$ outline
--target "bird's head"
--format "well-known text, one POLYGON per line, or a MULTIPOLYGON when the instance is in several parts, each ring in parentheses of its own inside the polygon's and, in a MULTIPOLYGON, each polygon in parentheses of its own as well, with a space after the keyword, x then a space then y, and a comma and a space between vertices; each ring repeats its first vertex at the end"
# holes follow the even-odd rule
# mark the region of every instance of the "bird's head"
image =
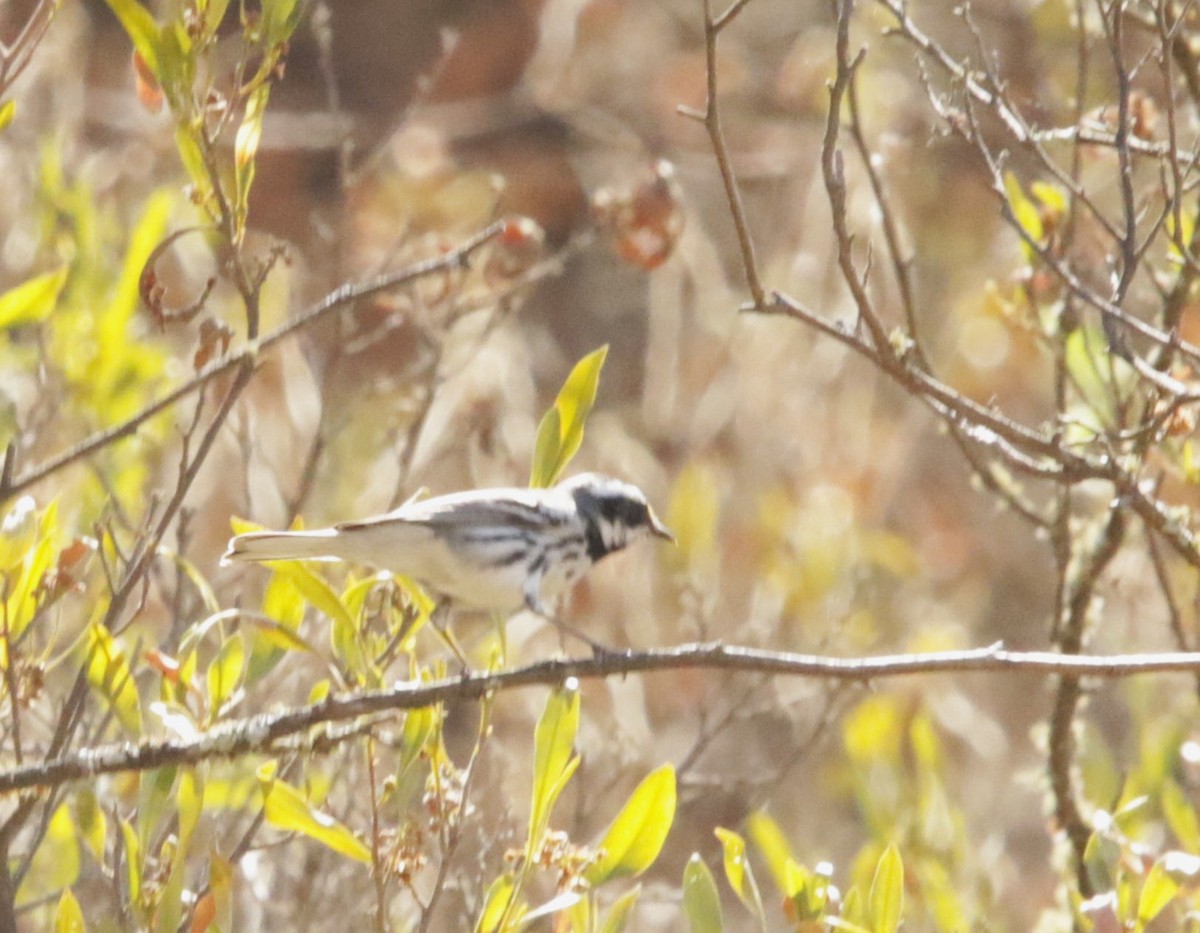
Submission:
POLYGON ((674 542, 674 536, 655 514, 641 490, 630 484, 597 473, 585 473, 564 481, 559 487, 572 496, 579 514, 585 522, 589 557, 595 562, 610 553, 620 550, 646 535, 653 535, 674 542))

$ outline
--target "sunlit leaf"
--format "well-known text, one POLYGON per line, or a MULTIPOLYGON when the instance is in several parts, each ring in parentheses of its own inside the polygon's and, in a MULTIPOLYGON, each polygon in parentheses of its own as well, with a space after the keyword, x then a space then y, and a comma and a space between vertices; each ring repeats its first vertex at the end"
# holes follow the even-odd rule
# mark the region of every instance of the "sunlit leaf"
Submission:
POLYGON ((509 904, 515 894, 515 876, 510 872, 497 877, 488 888, 483 907, 476 924, 476 933, 495 933, 499 928, 501 921, 509 910, 509 904))
POLYGON ((9 628, 9 637, 14 640, 20 637, 36 616, 42 582, 53 561, 55 541, 57 537, 57 500, 53 500, 42 513, 38 520, 35 544, 23 554, 19 573, 4 606, 5 620, 9 628))
POLYGON ((623 933, 641 892, 641 886, 638 885, 617 899, 609 909, 600 927, 600 933, 623 933))
MULTIPOLYGON (((1044 230, 1040 212, 1037 206, 1022 190, 1020 183, 1012 172, 1005 172, 1004 184, 1009 206, 1017 223, 1033 242, 1037 243, 1042 240, 1044 230)), ((1036 251, 1026 242, 1022 240, 1021 249, 1027 261, 1032 261, 1036 256, 1036 251)))
POLYGON ((442 706, 431 706, 406 711, 402 736, 402 743, 399 767, 398 771, 404 771, 419 759, 421 753, 435 733, 441 720, 442 706))
POLYGON ((130 902, 135 905, 139 904, 141 899, 141 882, 142 878, 141 847, 139 841, 138 834, 130 822, 122 819, 120 823, 124 846, 124 855, 126 866, 126 883, 130 902))
POLYGON ((160 40, 160 32, 158 26, 149 10, 136 0, 106 0, 149 69, 156 75, 160 74, 159 50, 160 40))
POLYGON ((81 787, 72 797, 71 806, 77 834, 80 840, 87 846, 98 864, 103 864, 107 830, 107 822, 105 812, 100 806, 95 790, 90 787, 81 787))
POLYGON ((372 858, 370 849, 344 825, 327 814, 315 808, 293 787, 275 776, 276 764, 270 762, 260 767, 257 772, 264 799, 264 812, 267 822, 276 828, 305 835, 350 858, 369 864, 372 858))
POLYGON ((15 99, 10 99, 0 106, 0 132, 7 128, 12 122, 15 116, 16 103, 15 99))
POLYGON ((693 853, 686 866, 683 877, 683 899, 684 911, 691 933, 720 933, 723 929, 723 917, 719 895, 712 873, 698 853, 693 853))
POLYGON ((1169 827, 1184 848, 1193 853, 1200 853, 1200 821, 1192 804, 1179 785, 1172 779, 1168 778, 1163 781, 1160 791, 1160 804, 1169 827))
POLYGON ((536 488, 545 488, 554 484, 582 444, 585 423, 595 402, 601 371, 609 349, 606 345, 582 358, 571 371, 551 408, 539 423, 529 486, 536 488))
POLYGON ((893 933, 898 929, 902 915, 903 905, 904 871, 899 851, 892 843, 884 851, 877 864, 868 899, 868 908, 871 928, 876 933, 893 933))
POLYGON ((86 668, 88 681, 105 701, 127 733, 134 737, 142 737, 142 725, 140 699, 130 666, 123 651, 108 631, 98 620, 90 625, 86 641, 86 668))
POLYGON ((31 899, 54 894, 74 884, 78 878, 81 864, 77 836, 69 805, 63 802, 54 811, 36 851, 18 896, 18 903, 24 903, 31 899))
POLYGON ((542 842, 554 804, 578 765, 579 759, 573 756, 573 747, 579 724, 580 698, 576 683, 551 692, 535 731, 535 753, 529 835, 526 853, 530 858, 542 842))
POLYGON ((177 768, 173 766, 166 766, 143 772, 139 775, 139 788, 137 818, 138 838, 141 852, 149 852, 160 825, 171 801, 177 773, 177 768))
POLYGON ((82 910, 70 887, 65 887, 56 909, 54 933, 85 933, 86 926, 82 910))
POLYGON ((263 82, 249 96, 242 122, 236 135, 235 146, 235 189, 234 210, 236 230, 235 239, 239 241, 243 235, 248 211, 250 190, 256 172, 256 158, 271 85, 263 82))
POLYGON ((728 881, 742 903, 760 919, 764 917, 762 901, 755 877, 747 857, 745 840, 740 834, 718 826, 714 831, 722 846, 724 871, 728 881))
POLYGON ((788 864, 795 861, 785 836, 774 819, 762 811, 756 811, 747 818, 746 825, 748 834, 765 860, 777 889, 786 896, 791 896, 788 883, 788 864))
POLYGON ((1139 896, 1137 910, 1137 920, 1140 927, 1152 922, 1174 898, 1179 891, 1179 884, 1168 874, 1163 861, 1158 860, 1146 876, 1139 896))
POLYGON ((287 42, 298 24, 304 7, 300 0, 262 0, 262 30, 265 43, 269 46, 287 42))
POLYGON ((8 329, 38 322, 45 319, 54 309, 70 270, 65 266, 57 270, 34 277, 0 295, 0 329, 8 329))
POLYGON ((594 887, 614 878, 638 874, 646 870, 658 856, 672 825, 676 803, 676 782, 674 768, 668 763, 650 773, 636 788, 597 846, 603 855, 587 869, 586 880, 594 887))
POLYGON ((243 639, 239 633, 233 633, 224 640, 216 656, 209 665, 207 673, 207 684, 210 716, 215 718, 241 685, 243 675, 245 671, 245 649, 243 639))

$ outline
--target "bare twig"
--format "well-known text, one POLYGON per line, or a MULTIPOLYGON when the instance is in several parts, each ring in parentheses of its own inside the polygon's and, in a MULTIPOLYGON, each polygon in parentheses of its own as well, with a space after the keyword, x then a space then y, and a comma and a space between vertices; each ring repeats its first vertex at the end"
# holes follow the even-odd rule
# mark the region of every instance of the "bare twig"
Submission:
POLYGON ((472 255, 498 235, 504 224, 495 223, 478 232, 451 251, 360 283, 351 283, 340 287, 295 317, 260 339, 225 357, 210 364, 190 379, 126 420, 94 435, 67 451, 29 470, 0 488, 0 502, 7 500, 66 467, 87 457, 121 439, 132 435, 144 423, 212 381, 256 360, 259 354, 348 304, 412 282, 424 277, 467 265, 472 255))

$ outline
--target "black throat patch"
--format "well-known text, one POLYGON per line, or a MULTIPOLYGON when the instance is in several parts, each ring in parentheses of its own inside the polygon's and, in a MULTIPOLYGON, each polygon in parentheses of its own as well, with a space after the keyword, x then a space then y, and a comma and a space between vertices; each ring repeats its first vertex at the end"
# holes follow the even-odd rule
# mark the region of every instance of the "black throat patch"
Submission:
POLYGON ((585 525, 585 535, 588 557, 594 563, 611 553, 623 549, 629 542, 633 529, 648 522, 648 513, 645 505, 629 498, 617 496, 598 496, 585 488, 574 491, 576 508, 585 525))

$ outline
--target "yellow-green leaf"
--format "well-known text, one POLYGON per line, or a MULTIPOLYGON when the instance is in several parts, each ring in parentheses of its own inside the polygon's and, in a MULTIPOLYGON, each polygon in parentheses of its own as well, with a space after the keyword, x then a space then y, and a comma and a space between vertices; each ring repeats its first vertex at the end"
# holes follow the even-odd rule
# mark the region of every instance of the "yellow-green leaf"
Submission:
MULTIPOLYGON (((1012 172, 1005 172, 1004 185, 1009 206, 1017 223, 1034 243, 1040 242, 1044 232, 1040 212, 1037 206, 1023 191, 1020 183, 1012 172)), ((1027 261, 1032 261, 1037 255, 1028 242, 1022 240, 1021 249, 1027 261)))
POLYGON ((78 901, 68 886, 63 891, 56 911, 54 933, 85 933, 86 927, 83 914, 78 901))
POLYGON ((103 698, 125 730, 133 737, 142 737, 142 726, 140 700, 131 669, 121 648, 108 631, 99 621, 94 621, 89 627, 86 643, 86 666, 88 682, 103 698))
POLYGON ((1140 927, 1150 923, 1169 904, 1179 891, 1179 885, 1168 873, 1162 860, 1158 860, 1153 866, 1145 878, 1138 901, 1137 920, 1140 927))
POLYGON ((124 855, 126 863, 126 881, 130 902, 136 906, 141 900, 141 849, 137 832, 129 821, 121 819, 120 824, 124 845, 124 855))
POLYGON ((13 120, 15 116, 16 103, 15 100, 9 100, 0 107, 0 131, 3 131, 13 120))
POLYGON ((895 933, 899 926, 903 908, 903 900, 904 870, 900 854, 894 843, 890 844, 881 856, 877 864, 868 899, 868 908, 871 928, 876 933, 895 933))
POLYGON ((572 370, 559 393, 553 406, 543 418, 538 430, 529 486, 536 488, 545 488, 554 484, 582 444, 585 424, 595 401, 600 375, 608 350, 607 344, 581 359, 572 370))
POLYGON ((578 758, 573 757, 573 747, 579 723, 580 699, 576 683, 570 680, 567 685, 553 691, 550 695, 535 731, 535 753, 530 828, 526 853, 531 857, 541 844, 554 803, 577 766, 578 758))
POLYGON ((136 0, 107 0, 108 4, 129 36, 135 48, 149 68, 156 76, 160 76, 159 47, 159 28, 153 16, 148 9, 136 0))
POLYGON ((674 768, 669 763, 650 773, 636 788, 597 846, 602 853, 599 859, 589 867, 585 877, 594 888, 612 878, 639 874, 652 864, 660 852, 673 822, 676 804, 676 782, 674 768))
POLYGON ((622 933, 626 926, 633 909, 641 892, 641 886, 637 885, 614 902, 604 919, 599 933, 622 933))
POLYGON ((774 819, 762 811, 756 811, 747 818, 747 832, 766 862, 776 886, 781 893, 790 897, 788 864, 795 861, 789 845, 782 831, 774 819))
POLYGON ((435 731, 441 719, 442 707, 439 705, 409 710, 406 714, 403 728, 400 761, 398 770, 402 772, 412 765, 418 758, 435 731))
POLYGON ((245 670, 245 651, 243 637, 238 633, 233 633, 224 640, 216 656, 209 665, 207 673, 207 682, 210 718, 215 719, 225 705, 240 687, 242 676, 245 670))
POLYGON ((250 189, 255 175, 256 157, 261 138, 263 123, 271 85, 265 82, 256 87, 248 99, 243 119, 235 138, 235 200, 234 207, 236 231, 235 236, 238 241, 244 232, 248 209, 250 189))
POLYGON ((488 888, 485 899, 484 906, 475 927, 476 933, 495 933, 508 910, 509 903, 515 895, 515 876, 510 872, 497 877, 488 888))
POLYGON ((714 831, 722 846, 723 856, 723 865, 726 877, 739 899, 749 909, 761 920, 764 916, 761 896, 752 870, 746 855, 746 843, 741 835, 725 828, 717 827, 714 831))
POLYGON ((370 849, 343 824, 327 814, 315 808, 293 787, 276 777, 276 764, 269 762, 259 768, 257 772, 264 799, 264 815, 268 823, 282 830, 299 833, 320 842, 338 853, 367 864, 372 860, 370 849))
POLYGON ((78 836, 92 853, 98 864, 103 864, 107 830, 107 823, 104 810, 100 807, 95 790, 91 787, 82 787, 74 795, 71 802, 73 816, 78 836))
POLYGON ((170 802, 177 772, 176 766, 165 766, 140 773, 139 779, 139 792, 137 818, 138 824, 138 837, 141 851, 150 852, 151 842, 155 835, 170 802))
POLYGON ((1195 853, 1200 852, 1200 821, 1190 801, 1179 786, 1173 779, 1168 778, 1163 781, 1160 793, 1160 804, 1169 827, 1179 841, 1188 852, 1195 853))
POLYGON ((692 933, 720 933, 723 929, 723 918, 718 890, 711 872, 698 853, 694 853, 689 860, 683 875, 683 896, 684 912, 692 933))
POLYGON ((36 276, 0 295, 0 329, 8 329, 45 320, 54 309, 68 276, 69 269, 64 266, 56 270, 36 276))
POLYGON ((75 883, 78 878, 81 862, 76 832, 68 803, 62 803, 54 811, 36 851, 17 898, 18 903, 25 903, 30 900, 53 894, 75 883))

